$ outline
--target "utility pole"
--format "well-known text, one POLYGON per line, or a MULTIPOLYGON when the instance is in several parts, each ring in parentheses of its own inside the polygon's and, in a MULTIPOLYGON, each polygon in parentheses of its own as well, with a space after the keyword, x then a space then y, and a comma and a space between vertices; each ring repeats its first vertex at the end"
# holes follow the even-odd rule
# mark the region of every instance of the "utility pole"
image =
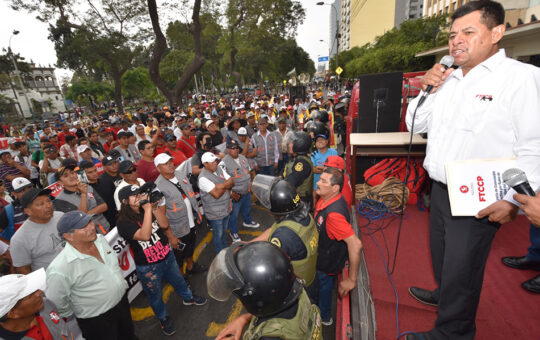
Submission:
MULTIPOLYGON (((15 30, 13 30, 12 34, 10 37, 8 47, 8 54, 12 62, 15 69, 15 73, 17 80, 18 78, 19 85, 23 92, 23 96, 24 96, 32 117, 32 122, 34 119, 34 112, 26 92, 26 90, 22 80, 21 75, 14 57, 11 48, 11 41, 12 37, 20 33, 19 31, 15 30)), ((24 119, 24 113, 19 102, 19 106, 21 109, 22 118, 24 119)), ((16 97, 17 101, 19 100, 16 97)))

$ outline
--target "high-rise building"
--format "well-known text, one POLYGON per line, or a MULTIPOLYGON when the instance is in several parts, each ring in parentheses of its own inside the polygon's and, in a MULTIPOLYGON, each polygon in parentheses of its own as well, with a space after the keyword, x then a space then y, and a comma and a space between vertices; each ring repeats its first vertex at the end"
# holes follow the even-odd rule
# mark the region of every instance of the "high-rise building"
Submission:
POLYGON ((341 32, 340 45, 340 51, 350 50, 351 21, 351 3, 359 0, 341 0, 340 27, 341 32))
MULTIPOLYGON (((329 22, 330 26, 329 43, 329 57, 332 58, 337 52, 338 47, 337 40, 337 30, 340 29, 339 25, 339 21, 341 17, 341 0, 334 0, 333 7, 330 11, 330 16, 329 22)), ((343 50, 342 46, 340 46, 340 50, 343 50)))
POLYGON ((376 37, 395 27, 399 27, 402 22, 410 19, 414 19, 422 17, 424 0, 341 0, 341 46, 340 50, 347 50, 356 46, 362 46, 368 43, 372 43, 376 37))

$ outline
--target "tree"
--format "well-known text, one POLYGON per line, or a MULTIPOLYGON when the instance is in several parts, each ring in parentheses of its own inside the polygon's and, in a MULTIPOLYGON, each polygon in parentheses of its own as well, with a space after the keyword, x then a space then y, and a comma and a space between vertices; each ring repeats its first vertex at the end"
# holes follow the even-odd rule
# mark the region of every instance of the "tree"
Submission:
POLYGON ((230 0, 226 8, 227 28, 220 46, 226 59, 222 61, 222 65, 228 68, 228 72, 235 77, 237 86, 241 89, 241 74, 248 81, 262 80, 260 76, 262 71, 269 72, 268 62, 273 62, 279 52, 280 44, 286 40, 294 37, 298 27, 303 21, 306 13, 298 1, 288 0, 230 0))
POLYGON ((189 25, 189 31, 193 37, 194 55, 191 62, 185 69, 182 74, 178 79, 171 90, 160 74, 160 64, 167 50, 167 41, 161 29, 159 22, 159 17, 156 2, 155 0, 147 0, 148 6, 148 10, 152 24, 152 28, 155 35, 155 42, 149 66, 150 72, 150 77, 155 84, 166 98, 169 105, 174 106, 181 101, 181 94, 195 73, 202 67, 206 60, 202 54, 201 37, 201 26, 199 18, 201 4, 201 0, 195 0, 192 13, 192 21, 189 25))
POLYGON ((139 44, 146 37, 145 28, 140 21, 146 10, 146 6, 139 0, 86 0, 83 6, 81 1, 52 0, 11 0, 12 8, 16 10, 24 10, 38 14, 37 18, 42 21, 49 22, 50 38, 54 42, 58 58, 58 66, 66 67, 89 74, 98 75, 109 74, 114 81, 115 99, 119 111, 123 112, 121 77, 131 66, 139 44))
MULTIPOLYGON (((433 57, 424 57, 418 58, 414 55, 424 50, 438 46, 447 41, 448 37, 447 29, 448 25, 447 15, 404 21, 399 28, 395 28, 376 38, 374 44, 367 44, 361 47, 357 47, 339 54, 340 65, 344 70, 342 76, 352 78, 360 74, 388 72, 395 71, 414 71, 427 69, 434 63, 433 57)), ((335 69, 335 58, 330 61, 331 69, 335 69)))
POLYGON ((66 99, 69 99, 80 104, 87 102, 91 108, 92 112, 94 112, 96 104, 114 98, 114 88, 109 83, 100 81, 98 82, 84 77, 72 81, 71 85, 68 89, 66 95, 66 99))
POLYGON ((127 100, 141 100, 145 102, 154 102, 162 97, 158 93, 155 86, 150 78, 149 71, 147 68, 140 66, 126 72, 122 77, 123 92, 127 100))

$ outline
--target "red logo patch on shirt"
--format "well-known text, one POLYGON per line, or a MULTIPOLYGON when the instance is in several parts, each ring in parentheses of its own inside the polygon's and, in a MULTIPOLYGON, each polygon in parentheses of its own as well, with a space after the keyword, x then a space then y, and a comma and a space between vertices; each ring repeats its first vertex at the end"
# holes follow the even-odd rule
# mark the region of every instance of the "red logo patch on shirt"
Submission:
POLYGON ((467 193, 469 191, 469 187, 465 185, 463 185, 460 187, 460 191, 463 193, 467 193))
POLYGON ((184 184, 187 184, 188 182, 186 178, 183 179, 184 184))
POLYGON ((322 224, 324 220, 323 217, 324 216, 319 216, 317 224, 318 223, 320 226, 322 224))
POLYGON ((88 197, 92 199, 93 197, 94 199, 94 194, 91 192, 86 193, 88 194, 88 197))
POLYGON ((60 320, 60 318, 58 314, 53 310, 54 311, 51 311, 49 315, 52 322, 55 322, 53 323, 58 324, 60 320))

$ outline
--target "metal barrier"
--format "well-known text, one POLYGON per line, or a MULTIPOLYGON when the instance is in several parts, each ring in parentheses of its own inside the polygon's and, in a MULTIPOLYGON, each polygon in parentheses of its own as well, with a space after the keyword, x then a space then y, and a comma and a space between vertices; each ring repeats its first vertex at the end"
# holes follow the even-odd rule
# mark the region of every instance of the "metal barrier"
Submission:
MULTIPOLYGON (((362 256, 358 275, 356 288, 352 290, 346 298, 337 300, 336 325, 336 340, 344 340, 348 339, 359 340, 375 340, 376 327, 375 308, 371 297, 370 290, 369 276, 364 256, 362 256)), ((351 224, 356 234, 361 238, 358 227, 358 223, 354 206, 351 212, 351 224)), ((348 277, 348 263, 338 277, 338 282, 348 277)))

